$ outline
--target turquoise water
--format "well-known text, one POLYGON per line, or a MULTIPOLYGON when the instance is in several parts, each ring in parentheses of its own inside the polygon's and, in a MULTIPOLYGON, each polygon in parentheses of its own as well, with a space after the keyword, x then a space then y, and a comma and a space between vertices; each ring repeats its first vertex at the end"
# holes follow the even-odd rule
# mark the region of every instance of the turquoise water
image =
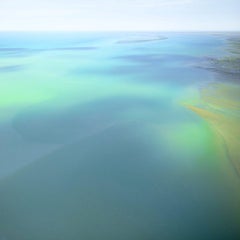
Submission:
POLYGON ((220 57, 227 53, 227 38, 221 35, 204 33, 47 33, 0 33, 0 239, 19 240, 80 240, 104 239, 108 240, 211 239, 238 239, 240 222, 240 201, 239 180, 210 126, 202 119, 184 106, 185 103, 192 104, 200 101, 199 89, 206 87, 209 83, 218 81, 219 74, 200 67, 209 57, 220 57))

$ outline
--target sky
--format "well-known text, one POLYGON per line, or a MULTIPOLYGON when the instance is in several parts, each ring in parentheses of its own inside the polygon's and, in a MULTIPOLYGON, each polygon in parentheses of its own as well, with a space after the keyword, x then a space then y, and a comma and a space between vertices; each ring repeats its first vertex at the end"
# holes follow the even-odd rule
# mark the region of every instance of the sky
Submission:
POLYGON ((161 31, 236 31, 240 30, 240 13, 239 15, 240 4, 240 0, 0 0, 0 31, 74 31, 129 31, 133 30, 142 31, 152 31, 156 30, 161 31))

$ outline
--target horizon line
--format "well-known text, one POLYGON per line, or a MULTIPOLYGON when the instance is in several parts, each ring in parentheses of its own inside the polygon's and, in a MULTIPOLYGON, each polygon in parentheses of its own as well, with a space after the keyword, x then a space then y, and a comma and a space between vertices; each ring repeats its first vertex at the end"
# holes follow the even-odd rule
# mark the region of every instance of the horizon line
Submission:
POLYGON ((26 30, 22 29, 21 30, 17 29, 7 29, 9 30, 4 29, 0 29, 0 32, 239 32, 240 34, 240 29, 238 30, 160 30, 162 29, 146 30, 142 29, 142 30, 135 29, 129 30, 130 29, 126 30, 122 29, 123 30, 114 30, 108 29, 110 30, 105 29, 99 30, 88 30, 74 29, 70 30, 66 29, 59 30, 47 29, 36 30, 30 29, 26 30))

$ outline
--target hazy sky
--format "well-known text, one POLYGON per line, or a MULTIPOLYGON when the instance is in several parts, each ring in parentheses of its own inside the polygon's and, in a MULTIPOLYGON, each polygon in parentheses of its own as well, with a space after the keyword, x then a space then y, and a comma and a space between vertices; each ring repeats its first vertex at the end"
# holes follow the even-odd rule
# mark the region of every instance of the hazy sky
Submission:
POLYGON ((0 0, 0 30, 117 30, 176 30, 240 30, 240 13, 239 15, 240 4, 240 0, 0 0))

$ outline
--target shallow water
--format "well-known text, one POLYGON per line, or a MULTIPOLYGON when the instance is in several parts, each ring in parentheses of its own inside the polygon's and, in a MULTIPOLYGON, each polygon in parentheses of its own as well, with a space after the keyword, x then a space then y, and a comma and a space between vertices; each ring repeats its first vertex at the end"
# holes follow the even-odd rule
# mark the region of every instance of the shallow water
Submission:
POLYGON ((198 66, 209 58, 217 58, 227 54, 227 36, 207 33, 123 33, 0 33, 0 239, 18 240, 89 239, 123 240, 194 239, 237 239, 240 235, 240 180, 226 152, 222 139, 217 136, 209 123, 185 106, 202 104, 200 90, 214 82, 223 81, 220 74, 198 66))

